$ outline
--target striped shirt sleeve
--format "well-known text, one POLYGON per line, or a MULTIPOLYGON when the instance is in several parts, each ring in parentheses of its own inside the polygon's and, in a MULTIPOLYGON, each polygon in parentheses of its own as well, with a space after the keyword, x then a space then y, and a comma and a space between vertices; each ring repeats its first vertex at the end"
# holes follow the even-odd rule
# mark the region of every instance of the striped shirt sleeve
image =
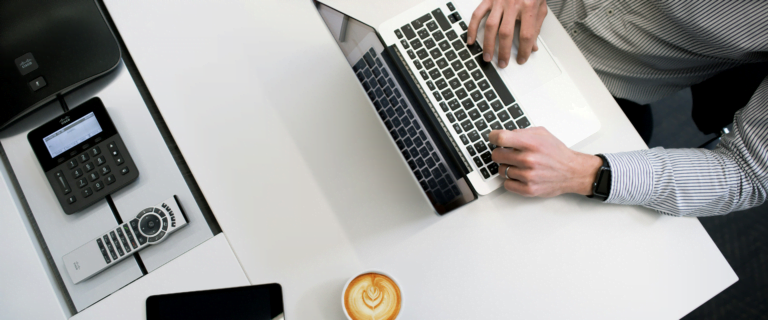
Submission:
POLYGON ((735 114, 733 131, 725 135, 715 150, 697 149, 670 149, 658 148, 620 153, 606 154, 612 173, 612 182, 610 196, 605 202, 609 203, 641 205, 669 215, 682 216, 705 216, 725 214, 734 211, 744 210, 762 204, 765 200, 768 193, 768 78, 765 78, 747 105, 735 114))

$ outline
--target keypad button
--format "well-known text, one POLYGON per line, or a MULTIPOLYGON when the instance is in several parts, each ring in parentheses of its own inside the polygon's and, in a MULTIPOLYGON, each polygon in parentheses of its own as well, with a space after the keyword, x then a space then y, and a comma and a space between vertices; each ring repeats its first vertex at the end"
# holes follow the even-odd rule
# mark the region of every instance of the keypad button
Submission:
POLYGON ((96 168, 92 162, 88 162, 82 167, 84 168, 86 172, 89 172, 96 168))
POLYGON ((83 174, 83 170, 80 168, 76 168, 72 173, 73 177, 76 179, 82 176, 83 174))
POLYGON ((97 145, 90 150, 90 155, 93 156, 98 156, 101 152, 100 148, 97 145))
POLYGON ((83 178, 82 178, 78 180, 78 188, 82 189, 88 185, 88 183, 87 179, 83 178))
POLYGON ((118 166, 123 164, 124 162, 123 158, 121 157, 117 157, 114 159, 116 163, 118 166))
POLYGON ((106 160, 104 156, 103 155, 98 157, 95 160, 95 162, 97 166, 101 166, 105 164, 106 164, 106 160))
POLYGON ((68 169, 74 169, 76 166, 77 168, 78 162, 74 159, 72 159, 67 162, 68 166, 68 169))
POLYGON ((111 172, 111 170, 109 166, 107 165, 100 168, 100 173, 103 175, 105 175, 111 172))
POLYGON ((88 179, 92 182, 98 179, 99 177, 98 173, 94 172, 88 174, 88 179))
POLYGON ((67 200, 68 204, 72 204, 76 202, 76 198, 74 195, 67 198, 67 200))
POLYGON ((94 187, 96 191, 99 191, 103 189, 104 187, 104 183, 101 181, 97 181, 99 182, 94 183, 94 187))
POLYGON ((71 189, 67 181, 64 176, 64 173, 61 171, 57 171, 54 175, 62 191, 65 195, 70 193, 71 189))
POLYGON ((119 156, 119 152, 117 150, 114 150, 110 151, 110 154, 114 157, 115 157, 119 156))
POLYGON ((92 195, 93 192, 91 188, 90 187, 86 187, 86 188, 82 190, 82 194, 84 198, 86 198, 92 195))
POLYGON ((129 172, 129 168, 127 167, 123 167, 120 171, 121 174, 124 175, 128 174, 129 172))
POLYGON ((114 176, 115 175, 110 175, 105 177, 105 182, 108 186, 109 185, 115 182, 116 180, 114 176))

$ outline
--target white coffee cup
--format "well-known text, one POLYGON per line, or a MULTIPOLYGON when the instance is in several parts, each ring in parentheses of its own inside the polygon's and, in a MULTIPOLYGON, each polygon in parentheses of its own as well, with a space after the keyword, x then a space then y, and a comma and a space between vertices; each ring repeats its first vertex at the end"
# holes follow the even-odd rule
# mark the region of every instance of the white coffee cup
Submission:
POLYGON ((348 313, 345 299, 346 293, 352 281, 361 276, 367 274, 378 274, 390 279, 395 285, 398 289, 400 294, 400 298, 399 309, 397 316, 392 320, 399 319, 403 309, 404 304, 404 297, 402 288, 397 280, 391 275, 385 272, 377 270, 369 270, 367 271, 361 272, 353 276, 346 282, 342 291, 341 298, 342 309, 344 310, 344 314, 348 320, 359 320, 357 319, 353 319, 348 313))

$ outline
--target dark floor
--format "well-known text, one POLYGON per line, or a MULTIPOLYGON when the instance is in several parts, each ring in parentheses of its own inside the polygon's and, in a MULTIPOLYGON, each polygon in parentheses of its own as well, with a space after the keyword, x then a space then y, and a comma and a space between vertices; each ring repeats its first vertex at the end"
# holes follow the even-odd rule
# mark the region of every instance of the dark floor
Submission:
MULTIPOLYGON (((700 218, 701 222, 738 276, 739 281, 683 318, 687 320, 704 319, 768 319, 768 255, 768 204, 758 207, 722 216, 700 218)), ((683 148, 698 147, 716 135, 705 135, 698 131, 691 118, 691 103, 690 90, 686 90, 653 104, 654 131, 648 147, 683 148)))

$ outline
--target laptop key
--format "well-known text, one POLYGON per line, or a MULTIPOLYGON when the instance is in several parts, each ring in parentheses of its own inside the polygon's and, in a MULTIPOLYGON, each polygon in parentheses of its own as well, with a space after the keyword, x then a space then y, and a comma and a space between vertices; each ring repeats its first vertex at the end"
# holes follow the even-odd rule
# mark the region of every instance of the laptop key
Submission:
MULTIPOLYGON (((461 83, 459 79, 452 79, 448 81, 452 89, 456 89, 460 87, 461 85, 461 83)), ((461 74, 459 74, 459 78, 461 78, 461 74)))
POLYGON ((439 92, 435 91, 434 90, 433 95, 437 101, 441 101, 442 99, 442 97, 439 92))
POLYGON ((440 71, 436 68, 433 68, 429 73, 432 79, 437 79, 441 77, 441 75, 440 71))
POLYGON ((485 98, 490 101, 496 99, 496 94, 491 90, 489 90, 484 93, 485 98))
POLYGON ((516 123, 519 128, 526 128, 530 126, 530 123, 526 117, 519 118, 521 119, 516 120, 516 123))
POLYGON ((470 80, 471 81, 467 81, 469 82, 464 83, 465 88, 469 91, 475 90, 476 88, 475 82, 470 80))
POLYGON ((473 78, 473 79, 478 81, 483 78, 483 74, 481 70, 475 70, 471 73, 473 78))
POLYGON ((523 115, 523 113, 519 106, 516 104, 512 106, 511 106, 507 109, 511 115, 513 119, 519 118, 519 117, 523 115))
POLYGON ((474 149, 471 145, 467 146, 466 149, 467 151, 470 156, 474 156, 476 155, 476 151, 474 149))
POLYGON ((394 91, 396 97, 399 98, 400 98, 402 94, 401 93, 399 90, 400 89, 395 88, 394 91))
MULTIPOLYGON (((426 158, 425 162, 427 167, 431 168, 435 166, 436 164, 432 158, 430 157, 431 158, 426 158)), ((433 172, 432 171, 432 175, 435 176, 435 173, 433 172)))
POLYGON ((503 110, 498 113, 497 114, 499 121, 501 121, 503 123, 509 120, 510 118, 509 112, 508 114, 507 111, 503 110))
POLYGON ((418 70, 422 69, 422 64, 417 60, 413 60, 413 62, 417 69, 420 69, 418 70))
POLYGON ((418 19, 411 22, 412 27, 413 25, 414 30, 416 30, 420 29, 423 25, 423 23, 418 19))
POLYGON ((463 44, 462 40, 456 40, 452 42, 452 44, 453 48, 458 51, 463 49, 464 47, 464 42, 463 44))
POLYGON ((447 104, 444 102, 440 102, 439 104, 441 108, 443 111, 444 112, 448 112, 449 110, 447 104))
POLYGON ((436 60, 436 66, 437 64, 438 68, 443 69, 447 67, 448 66, 448 62, 443 58, 436 60))
MULTIPOLYGON (((417 148, 420 148, 425 145, 424 144, 423 140, 419 137, 418 136, 412 139, 414 143, 417 148)), ((421 153, 421 150, 420 151, 421 153)))
POLYGON ((482 152, 481 156, 480 156, 484 163, 487 164, 492 162, 492 156, 491 152, 488 151, 483 153, 482 152))
POLYGON ((363 58, 362 58, 354 65, 353 66, 353 70, 356 72, 364 69, 366 66, 365 62, 363 58))
POLYGON ((451 49, 451 45, 448 43, 449 42, 445 40, 441 42, 437 45, 444 51, 447 51, 451 49))
POLYGON ((484 164, 480 158, 478 157, 473 157, 473 160, 475 164, 479 167, 483 167, 484 165, 484 164))
POLYGON ((447 68, 443 70, 443 75, 448 79, 453 78, 455 74, 454 71, 449 68, 447 68))
POLYGON ((483 115, 483 116, 487 122, 491 122, 497 119, 494 113, 489 111, 484 114, 483 115))
POLYGON ((430 57, 429 56, 428 52, 424 49, 422 49, 417 51, 416 50, 416 55, 417 55, 419 59, 424 59, 428 57, 430 57))
POLYGON ((452 99, 454 96, 453 92, 449 89, 446 89, 441 92, 443 96, 446 100, 448 99, 452 99))
MULTIPOLYGON (((463 70, 459 72, 458 75, 461 80, 461 81, 465 81, 469 79, 470 77, 467 71, 465 70, 463 70)), ((478 78, 474 79, 477 80, 477 79, 478 78)))
POLYGON ((405 49, 409 49, 410 47, 408 43, 404 38, 402 41, 401 39, 401 44, 405 49))
POLYGON ((375 65, 375 61, 374 63, 373 56, 369 53, 371 52, 366 52, 363 56, 368 67, 373 68, 375 65))
POLYGON ((428 70, 432 69, 435 65, 435 64, 432 59, 426 58, 428 59, 423 60, 423 63, 426 69, 427 70, 428 70))
MULTIPOLYGON (((471 120, 467 120, 461 123, 461 125, 463 130, 469 132, 470 130, 474 131, 474 128, 471 120)), ((471 135, 470 138, 471 140, 471 135)))
POLYGON ((436 59, 442 56, 442 55, 441 51, 437 48, 435 48, 429 52, 433 59, 436 59))
POLYGON ((475 107, 468 112, 469 117, 474 121, 480 118, 481 116, 480 112, 475 107))
POLYGON ((486 152, 484 151, 488 150, 486 145, 484 141, 480 140, 481 141, 478 141, 473 145, 476 151, 479 153, 486 152))
POLYGON ((494 130, 502 130, 504 129, 501 124, 498 121, 494 121, 494 122, 490 124, 491 129, 494 130))
POLYGON ((376 79, 378 80, 376 81, 380 84, 379 85, 383 87, 387 85, 386 80, 384 77, 380 77, 376 79))
POLYGON ((453 62, 452 61, 451 65, 454 70, 458 72, 459 71, 463 68, 463 64, 458 60, 457 60, 453 62))
POLYGON ((452 23, 456 23, 457 21, 453 15, 450 14, 447 16, 449 21, 452 23))
POLYGON ((420 73, 424 81, 425 80, 429 80, 429 76, 426 71, 422 70, 421 69, 420 73))
POLYGON ((470 98, 468 98, 462 101, 463 108, 467 110, 468 110, 475 106, 474 105, 470 98))
POLYGON ((432 81, 427 81, 427 85, 430 91, 431 90, 435 90, 436 87, 435 86, 432 81))
POLYGON ((428 13, 418 19, 422 24, 424 24, 428 22, 428 21, 432 19, 432 16, 428 13))
POLYGON ((458 134, 462 133, 462 128, 460 124, 456 123, 454 123, 453 126, 454 131, 458 134))
POLYGON ((487 168, 491 175, 495 175, 499 173, 499 165, 496 163, 492 163, 488 165, 487 168))
POLYGON ((466 31, 468 30, 468 26, 467 25, 464 21, 460 21, 459 24, 459 26, 463 29, 461 30, 466 31))
POLYGON ((472 141, 470 142, 475 142, 481 138, 479 134, 476 130, 473 130, 469 132, 467 136, 472 141))
POLYGON ((435 84, 438 88, 438 89, 442 90, 446 88, 448 86, 445 80, 443 79, 438 79, 435 83, 435 84))
POLYGON ((429 50, 435 47, 435 41, 430 38, 431 39, 424 40, 424 46, 429 50))
POLYGON ((492 130, 487 130, 482 132, 481 133, 481 137, 484 139, 485 143, 489 143, 489 135, 491 131, 492 130))
POLYGON ((481 131, 484 130, 488 128, 487 124, 484 119, 478 119, 478 120, 474 122, 476 128, 481 131))
POLYGON ((451 25, 444 14, 440 8, 436 9, 431 12, 440 27, 443 31, 447 31, 451 29, 451 25))
POLYGON ((468 95, 466 91, 462 88, 461 88, 457 90, 456 91, 455 93, 457 98, 461 100, 466 98, 468 95))
POLYGON ((496 100, 492 102, 491 101, 491 106, 493 109, 493 110, 497 112, 503 108, 502 104, 498 101, 500 100, 496 100))
POLYGON ((477 65, 474 60, 470 60, 465 63, 466 68, 471 71, 477 67, 477 65))
POLYGON ((371 69, 366 68, 364 69, 363 70, 363 75, 364 75, 366 79, 372 77, 373 75, 371 71, 369 70, 371 69))
POLYGON ((483 98, 483 94, 478 90, 473 91, 470 95, 475 102, 476 102, 482 99, 483 98))
POLYGON ((373 73, 374 76, 377 77, 381 76, 381 72, 379 68, 375 67, 371 69, 373 73))
POLYGON ((407 40, 410 40, 416 36, 416 35, 413 28, 409 25, 404 25, 406 26, 401 27, 401 29, 407 40))
POLYGON ((481 80, 483 81, 478 82, 478 85, 481 90, 484 91, 490 88, 490 87, 489 83, 485 80, 481 80))
POLYGON ((505 123, 503 125, 506 130, 513 130, 517 129, 517 127, 514 121, 509 121, 505 123))
POLYGON ((417 50, 423 46, 422 42, 417 38, 410 42, 410 45, 414 48, 412 49, 417 50))
POLYGON ((426 23, 427 30, 428 28, 429 30, 430 31, 435 31, 438 27, 437 23, 434 21, 430 21, 426 23))
POLYGON ((457 99, 453 99, 448 102, 448 107, 449 105, 450 109, 454 111, 460 108, 461 106, 461 105, 457 99))
POLYGON ((457 59, 458 56, 456 54, 453 50, 450 50, 446 52, 445 53, 446 58, 450 61, 457 59))
POLYGON ((484 178, 486 179, 490 178, 490 174, 488 172, 485 168, 481 168, 480 171, 484 178))
POLYGON ((452 123, 456 122, 456 120, 452 113, 448 112, 447 114, 446 112, 446 117, 447 117, 450 123, 452 123))
POLYGON ((428 30, 426 29, 422 29, 417 32, 417 33, 420 39, 424 40, 425 39, 431 36, 428 30))
POLYGON ((462 60, 466 60, 472 58, 471 54, 466 50, 462 50, 460 51, 459 52, 459 56, 461 59, 462 60))
POLYGON ((467 118, 467 115, 464 110, 459 110, 454 113, 456 118, 458 121, 462 121, 467 118))
POLYGON ((399 30, 395 30, 395 33, 398 39, 401 39, 403 36, 402 32, 399 30))
POLYGON ((481 101, 477 103, 477 106, 480 111, 480 112, 484 112, 488 110, 489 110, 489 106, 487 102, 485 101, 481 101))
MULTIPOLYGON (((432 32, 432 36, 435 40, 436 41, 440 41, 444 39, 445 39, 445 35, 439 30, 438 30, 433 33, 432 32)), ((437 27, 436 23, 435 26, 436 27, 437 27)), ((429 22, 432 23, 434 22, 429 22)))

